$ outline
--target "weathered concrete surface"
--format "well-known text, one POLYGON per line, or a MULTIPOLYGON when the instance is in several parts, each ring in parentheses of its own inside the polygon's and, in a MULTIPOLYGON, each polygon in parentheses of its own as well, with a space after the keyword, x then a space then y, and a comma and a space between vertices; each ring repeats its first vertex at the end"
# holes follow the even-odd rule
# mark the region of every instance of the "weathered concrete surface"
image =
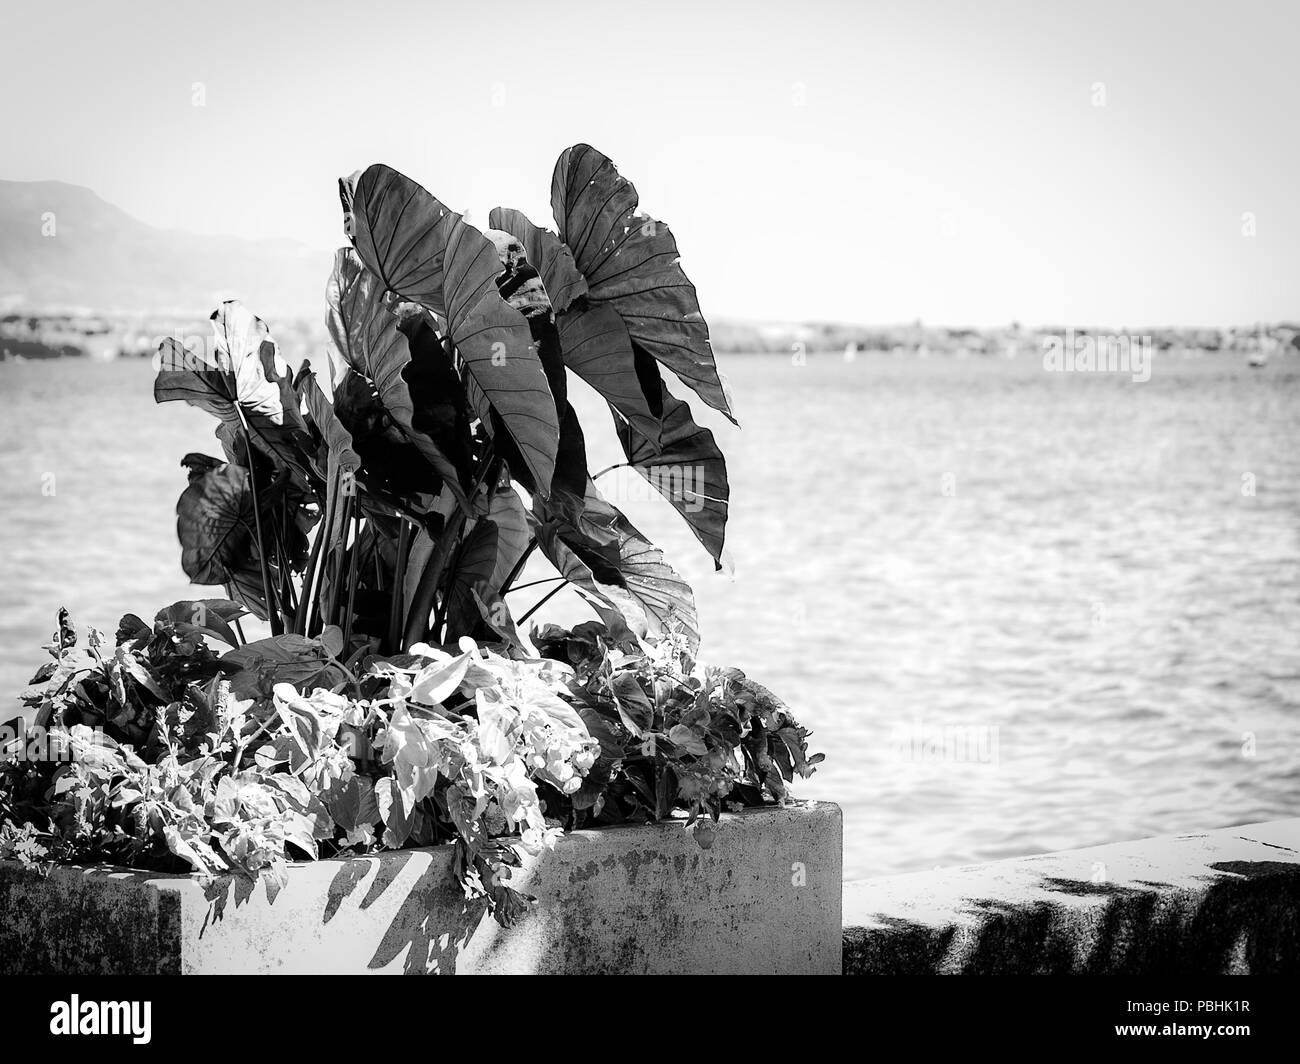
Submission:
POLYGON ((1205 974, 1248 973, 1300 974, 1300 818, 1191 835, 1170 836, 980 865, 854 882, 844 887, 844 974, 1001 973, 1205 974))
POLYGON ((513 884, 540 899, 518 926, 507 931, 465 901, 451 874, 451 846, 294 866, 284 890, 270 903, 262 886, 228 878, 206 886, 191 877, 59 868, 47 879, 11 863, 0 862, 0 973, 52 972, 311 973, 839 973, 841 957, 842 818, 836 805, 800 802, 786 809, 756 809, 723 817, 712 849, 702 850, 678 823, 576 832, 565 836, 553 851, 514 871, 513 884))
POLYGON ((82 973, 117 974, 127 972, 175 974, 181 970, 181 894, 174 890, 156 888, 150 874, 108 869, 92 872, 75 868, 57 868, 47 878, 14 862, 0 861, 0 975, 32 973, 82 973))

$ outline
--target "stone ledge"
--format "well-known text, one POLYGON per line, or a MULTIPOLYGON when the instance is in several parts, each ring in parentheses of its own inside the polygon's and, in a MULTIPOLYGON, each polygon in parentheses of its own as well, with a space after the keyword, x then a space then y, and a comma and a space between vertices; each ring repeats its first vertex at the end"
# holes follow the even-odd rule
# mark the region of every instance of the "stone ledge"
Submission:
POLYGON ((1042 973, 1157 974, 1300 973, 1300 818, 1189 835, 1167 836, 987 864, 853 882, 844 886, 844 974, 1023 974, 1042 973))
POLYGON ((519 924, 507 931, 464 899, 451 874, 452 846, 294 865, 286 886, 271 904, 262 886, 228 876, 206 884, 191 876, 168 876, 118 869, 57 867, 48 878, 12 862, 0 862, 0 973, 543 973, 839 973, 841 960, 842 816, 835 805, 806 802, 783 808, 758 808, 723 817, 712 849, 702 850, 679 823, 570 832, 551 851, 515 870, 512 883, 539 900, 519 924))

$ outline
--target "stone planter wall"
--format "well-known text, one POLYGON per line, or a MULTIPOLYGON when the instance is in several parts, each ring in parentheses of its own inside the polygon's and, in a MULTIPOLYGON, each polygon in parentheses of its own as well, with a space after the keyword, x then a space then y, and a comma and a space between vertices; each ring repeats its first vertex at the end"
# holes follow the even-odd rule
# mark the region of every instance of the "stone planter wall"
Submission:
POLYGON ((784 809, 756 809, 722 817, 713 847, 704 851, 679 823, 573 832, 553 850, 515 870, 512 882, 539 901, 517 926, 505 931, 477 904, 467 904, 451 873, 451 846, 293 866, 288 884, 271 904, 263 887, 230 876, 205 885, 195 878, 107 869, 58 868, 47 878, 12 862, 0 862, 0 973, 706 973, 839 973, 841 958, 841 815, 836 805, 800 803, 784 809))

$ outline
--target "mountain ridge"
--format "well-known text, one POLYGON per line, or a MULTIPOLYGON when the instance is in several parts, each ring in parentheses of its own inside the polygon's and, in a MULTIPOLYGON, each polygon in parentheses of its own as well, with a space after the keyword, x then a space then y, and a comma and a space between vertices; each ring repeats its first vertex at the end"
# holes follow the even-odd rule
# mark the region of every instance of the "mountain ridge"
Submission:
POLYGON ((138 219, 85 186, 57 180, 27 181, 0 180, 0 309, 11 312, 45 312, 68 309, 110 313, 204 313, 224 299, 239 298, 263 317, 320 315, 333 254, 284 237, 254 239, 157 228, 138 219))

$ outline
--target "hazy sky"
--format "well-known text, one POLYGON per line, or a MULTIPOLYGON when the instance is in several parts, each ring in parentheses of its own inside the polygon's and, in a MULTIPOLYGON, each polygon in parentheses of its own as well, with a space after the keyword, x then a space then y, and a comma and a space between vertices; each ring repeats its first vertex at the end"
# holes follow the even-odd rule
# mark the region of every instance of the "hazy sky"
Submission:
POLYGON ((1296 65, 1300 3, 952 3, 803 0, 677 3, 461 2, 42 3, 5 4, 0 89, 0 178, 70 180, 155 225, 251 236, 288 236, 327 248, 341 242, 335 176, 380 160, 404 171, 481 225, 494 203, 519 207, 547 226, 550 169, 563 146, 586 140, 610 155, 641 192, 643 207, 672 225, 707 315, 931 323, 1225 324, 1300 317, 1300 83, 1296 65))

